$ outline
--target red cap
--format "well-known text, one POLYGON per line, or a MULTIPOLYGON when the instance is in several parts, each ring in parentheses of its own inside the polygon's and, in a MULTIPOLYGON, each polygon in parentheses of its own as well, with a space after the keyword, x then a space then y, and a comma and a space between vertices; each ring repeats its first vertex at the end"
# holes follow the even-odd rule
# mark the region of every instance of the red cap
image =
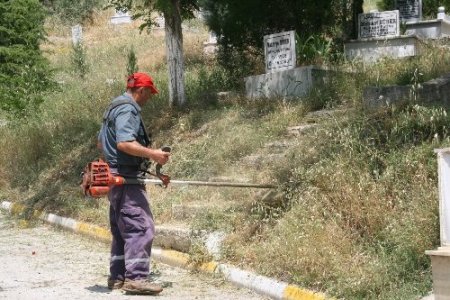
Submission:
POLYGON ((142 87, 149 87, 151 91, 152 94, 157 94, 158 92, 153 82, 153 81, 152 77, 145 73, 138 72, 129 76, 127 80, 127 88, 142 87))

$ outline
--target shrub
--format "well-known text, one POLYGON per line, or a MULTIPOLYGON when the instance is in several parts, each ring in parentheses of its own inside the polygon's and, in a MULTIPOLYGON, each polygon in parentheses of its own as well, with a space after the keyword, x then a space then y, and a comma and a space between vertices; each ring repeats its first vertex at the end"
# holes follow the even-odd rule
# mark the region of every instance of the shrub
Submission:
POLYGON ((86 54, 86 50, 82 42, 78 42, 73 45, 72 62, 74 67, 80 78, 84 78, 86 74, 87 74, 89 70, 89 66, 87 60, 86 54))
POLYGON ((129 51, 127 57, 127 75, 130 75, 138 71, 139 68, 138 67, 136 54, 133 46, 132 46, 129 51))
POLYGON ((4 1, 0 2, 0 92, 2 95, 0 102, 0 108, 16 115, 23 114, 36 108, 43 100, 43 93, 52 86, 51 75, 51 71, 48 62, 42 55, 39 45, 45 38, 44 26, 45 14, 43 7, 37 0, 18 0, 16 1, 4 1))
POLYGON ((330 60, 333 47, 333 43, 331 39, 329 40, 318 34, 311 35, 307 38, 303 38, 296 34, 296 48, 297 64, 316 64, 326 62, 330 60))

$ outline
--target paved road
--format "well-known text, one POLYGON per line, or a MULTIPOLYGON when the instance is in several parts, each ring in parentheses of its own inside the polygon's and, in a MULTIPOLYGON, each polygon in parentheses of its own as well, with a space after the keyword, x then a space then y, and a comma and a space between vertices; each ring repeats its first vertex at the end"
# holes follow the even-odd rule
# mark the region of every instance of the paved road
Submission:
MULTIPOLYGON (((109 258, 108 245, 90 240, 75 234, 56 229, 42 224, 33 228, 20 228, 17 221, 11 219, 0 211, 0 299, 36 300, 43 299, 130 299, 137 300, 152 297, 128 295, 121 291, 111 291, 107 289, 106 284, 109 258)), ((166 285, 165 290, 156 299, 225 299, 248 300, 265 298, 245 289, 239 289, 210 274, 193 274, 185 270, 171 267, 160 263, 153 263, 153 270, 156 279, 166 285)))

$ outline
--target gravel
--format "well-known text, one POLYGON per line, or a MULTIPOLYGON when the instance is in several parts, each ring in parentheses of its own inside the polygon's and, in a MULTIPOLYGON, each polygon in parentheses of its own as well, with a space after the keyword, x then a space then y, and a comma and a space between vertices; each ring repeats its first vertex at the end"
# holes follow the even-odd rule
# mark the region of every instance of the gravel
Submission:
MULTIPOLYGON (((137 300, 154 296, 145 296, 129 295, 120 290, 110 291, 106 286, 109 261, 109 245, 89 239, 73 233, 57 229, 44 224, 39 224, 35 227, 29 228, 20 228, 20 221, 14 220, 0 211, 0 299, 18 299, 22 300, 57 299, 130 299, 137 300)), ((234 299, 238 300, 267 299, 251 291, 235 287, 218 277, 211 274, 200 274, 173 267, 160 263, 152 262, 152 269, 153 277, 165 286, 164 291, 156 297, 160 299, 234 299)))

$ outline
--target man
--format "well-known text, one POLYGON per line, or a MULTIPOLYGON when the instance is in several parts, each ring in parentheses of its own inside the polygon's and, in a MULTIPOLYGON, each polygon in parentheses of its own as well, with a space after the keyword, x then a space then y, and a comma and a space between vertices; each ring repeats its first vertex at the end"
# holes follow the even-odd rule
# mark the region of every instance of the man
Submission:
MULTIPOLYGON (((149 272, 151 249, 155 231, 153 219, 144 185, 125 185, 111 187, 108 197, 110 204, 110 221, 112 236, 110 274, 108 281, 108 289, 122 289, 128 292, 139 294, 158 294, 163 290, 160 286, 147 280, 149 272)), ((142 174, 142 166, 149 159, 163 165, 168 161, 170 154, 161 150, 150 148, 150 141, 141 117, 141 108, 153 95, 158 93, 151 77, 144 73, 135 73, 128 78, 126 92, 113 100, 103 116, 103 123, 98 138, 98 145, 110 167, 112 172, 123 176, 136 177, 142 174)))

